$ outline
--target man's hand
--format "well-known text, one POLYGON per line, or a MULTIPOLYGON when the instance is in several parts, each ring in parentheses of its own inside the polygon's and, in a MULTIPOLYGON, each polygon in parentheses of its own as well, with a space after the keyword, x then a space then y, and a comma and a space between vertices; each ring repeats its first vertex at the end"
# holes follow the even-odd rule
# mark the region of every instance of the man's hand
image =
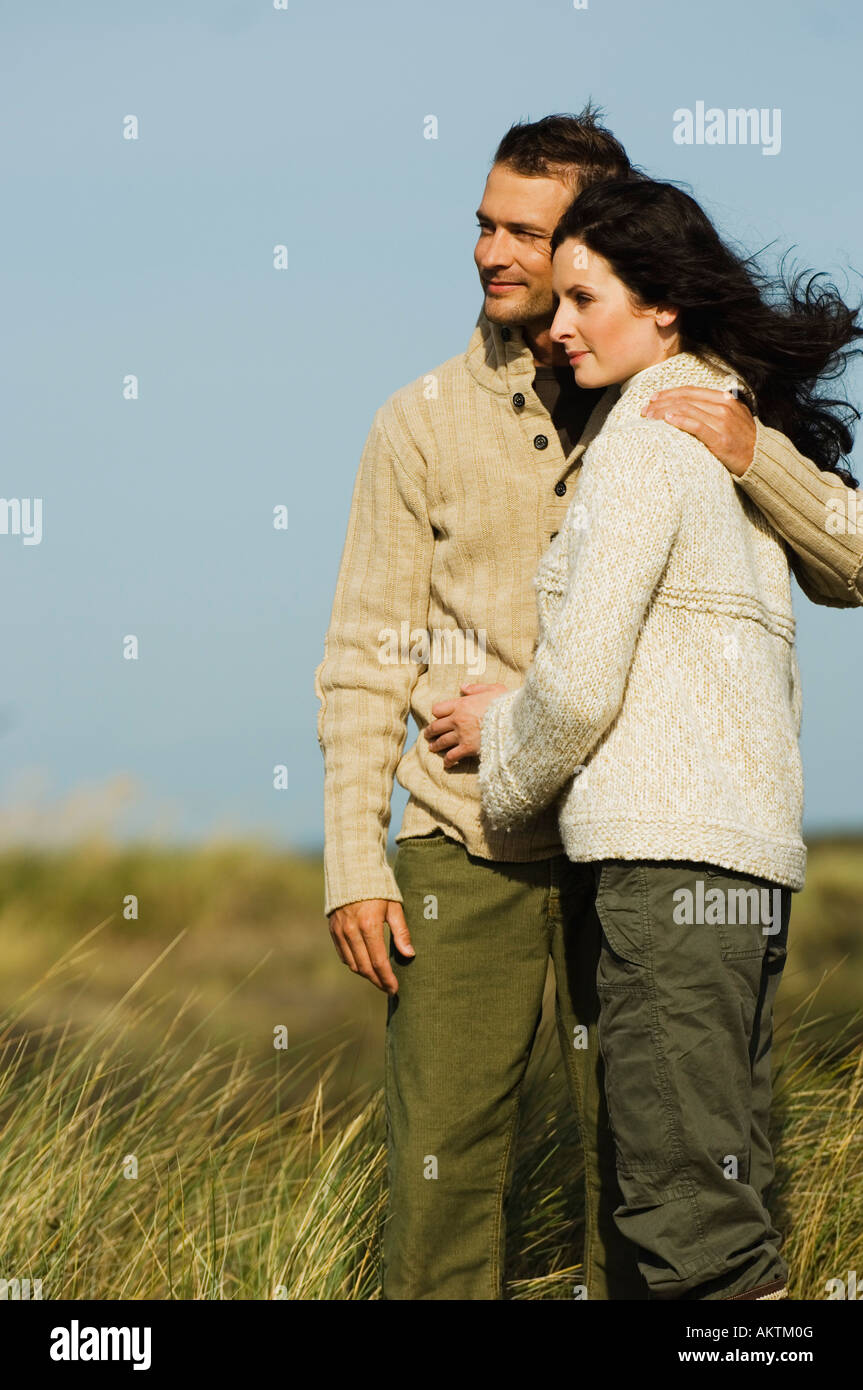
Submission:
POLYGON ((390 964, 385 939, 385 924, 389 924, 396 947, 401 955, 411 957, 415 955, 401 903, 397 901, 372 899, 353 902, 334 910, 329 916, 330 934, 339 957, 355 973, 362 975, 378 988, 391 995, 398 993, 398 982, 390 964))
POLYGON ((662 419, 692 435, 703 443, 732 474, 742 477, 754 457, 756 430, 753 417, 746 405, 730 393, 717 389, 689 386, 660 390, 642 410, 641 414, 647 418, 662 419))
POLYGON ((460 688, 464 695, 456 699, 437 702, 432 707, 432 713, 437 716, 423 731, 431 750, 444 755, 444 765, 449 768, 464 757, 478 755, 480 751, 482 718, 487 707, 498 696, 507 692, 508 688, 501 684, 463 683, 460 688))

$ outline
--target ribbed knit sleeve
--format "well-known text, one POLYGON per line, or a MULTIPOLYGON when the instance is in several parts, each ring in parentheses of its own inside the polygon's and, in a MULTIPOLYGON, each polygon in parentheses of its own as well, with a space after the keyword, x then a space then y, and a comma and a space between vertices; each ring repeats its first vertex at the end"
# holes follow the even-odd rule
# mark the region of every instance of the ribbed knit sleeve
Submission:
POLYGON ((660 434, 668 426, 656 425, 601 436, 586 454, 582 476, 562 528, 561 550, 568 556, 565 589, 555 618, 547 624, 522 688, 499 697, 486 708, 482 725, 479 780, 483 812, 492 825, 507 828, 540 812, 567 784, 619 712, 641 624, 664 569, 680 523, 681 508, 660 434))
POLYGON ((422 668, 413 661, 387 661, 382 658, 383 630, 399 633, 404 622, 410 630, 426 628, 434 537, 427 510, 423 457, 399 429, 387 404, 377 412, 363 451, 354 487, 345 544, 322 661, 315 670, 314 685, 320 702, 317 720, 318 739, 324 757, 325 871, 325 914, 351 901, 372 898, 403 900, 385 853, 394 775, 406 739, 411 691, 422 668))
POLYGON ((833 607, 863 606, 863 497, 836 475, 820 471, 814 463, 799 453, 785 435, 756 421, 756 441, 753 459, 747 470, 734 481, 753 500, 791 548, 790 563, 804 593, 815 603, 833 607))

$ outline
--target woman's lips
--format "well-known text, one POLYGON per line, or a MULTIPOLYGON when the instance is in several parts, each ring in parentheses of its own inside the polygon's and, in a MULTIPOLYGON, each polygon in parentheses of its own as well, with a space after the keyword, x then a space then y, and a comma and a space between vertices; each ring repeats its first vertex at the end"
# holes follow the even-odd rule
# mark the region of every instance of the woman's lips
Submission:
POLYGON ((568 360, 574 364, 580 361, 589 354, 587 350, 577 352, 568 354, 568 360))

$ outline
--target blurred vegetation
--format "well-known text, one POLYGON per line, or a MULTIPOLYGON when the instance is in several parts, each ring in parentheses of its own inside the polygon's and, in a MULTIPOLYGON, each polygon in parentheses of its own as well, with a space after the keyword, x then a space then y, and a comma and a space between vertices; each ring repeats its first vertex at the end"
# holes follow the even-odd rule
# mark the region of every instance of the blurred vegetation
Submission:
MULTIPOLYGON (((235 842, 195 848, 117 847, 97 839, 58 850, 15 849, 0 856, 0 1010, 15 1004, 70 946, 101 923, 100 933, 76 954, 82 972, 73 980, 52 979, 50 987, 31 993, 24 1013, 30 1027, 93 1023, 167 950, 165 961, 139 988, 135 1004, 147 1003, 147 1014, 136 1022, 133 1043, 144 1059, 159 1045, 182 1003, 186 1026, 198 1028, 192 1046, 199 1046, 202 1035, 216 1043, 241 1041, 253 1058, 270 1057, 276 1025, 288 1027, 291 1059, 324 1053, 341 1040, 350 1041, 350 1049, 338 1058, 330 1084, 333 1097, 382 1080, 386 997, 341 964, 333 948, 323 910, 323 870, 320 858, 235 842), (124 917, 124 900, 133 893, 137 899, 138 919, 124 917)), ((788 960, 778 1001, 779 1019, 806 1012, 806 1034, 828 1043, 840 1032, 849 1040, 863 1033, 863 837, 811 841, 806 888, 793 898, 788 960), (817 987, 817 1002, 805 1002, 817 987)))
MULTIPOLYGON (((45 1298, 378 1298, 378 1238, 384 1191, 384 1132, 381 1093, 386 998, 338 962, 323 913, 321 860, 238 842, 193 849, 119 848, 96 840, 60 850, 8 850, 0 861, 0 1278, 42 1278, 45 1298), (273 1048, 274 1028, 288 1028, 288 1051, 273 1048), (124 901, 135 894, 138 919, 124 917, 124 901)), ((788 1235, 795 1298, 824 1298, 824 1283, 863 1266, 863 1156, 861 1152, 863 949, 863 839, 810 840, 808 882, 792 908, 789 961, 779 998, 774 1119, 778 1143, 775 1214, 788 1235)), ((508 1298, 569 1298, 580 1274, 581 1190, 576 1125, 563 1089, 550 1008, 530 1066, 508 1234, 508 1298)))

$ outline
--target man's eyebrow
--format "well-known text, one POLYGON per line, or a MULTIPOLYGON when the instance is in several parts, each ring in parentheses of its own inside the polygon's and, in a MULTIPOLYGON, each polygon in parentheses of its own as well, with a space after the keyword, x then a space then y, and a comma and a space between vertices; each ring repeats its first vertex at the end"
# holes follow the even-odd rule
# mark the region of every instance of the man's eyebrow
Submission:
MULTIPOLYGON (((552 234, 545 228, 530 223, 515 221, 517 222, 504 222, 499 225, 505 226, 509 230, 519 230, 528 232, 542 236, 549 236, 552 234)), ((477 209, 475 215, 480 221, 492 222, 493 220, 477 209)))

